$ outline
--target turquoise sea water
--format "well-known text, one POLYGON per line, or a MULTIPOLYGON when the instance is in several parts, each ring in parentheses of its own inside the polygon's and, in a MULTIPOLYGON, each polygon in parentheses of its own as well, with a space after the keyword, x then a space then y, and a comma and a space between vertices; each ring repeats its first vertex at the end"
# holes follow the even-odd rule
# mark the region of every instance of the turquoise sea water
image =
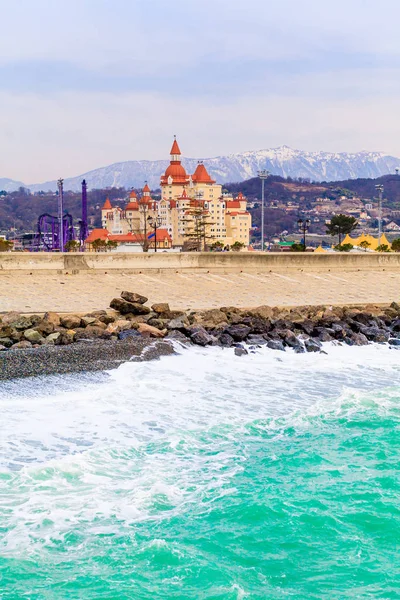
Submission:
POLYGON ((363 348, 327 347, 328 355, 297 355, 263 350, 245 357, 235 357, 231 351, 192 349, 154 363, 130 363, 106 375, 55 377, 17 384, 2 384, 0 391, 1 426, 0 445, 0 599, 5 600, 169 599, 400 598, 400 353, 381 345, 363 348))

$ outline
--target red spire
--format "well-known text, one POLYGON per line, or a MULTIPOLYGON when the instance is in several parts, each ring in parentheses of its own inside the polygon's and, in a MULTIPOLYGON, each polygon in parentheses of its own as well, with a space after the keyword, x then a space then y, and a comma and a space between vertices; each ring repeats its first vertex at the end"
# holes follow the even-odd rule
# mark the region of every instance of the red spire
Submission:
POLYGON ((146 195, 150 195, 151 190, 150 189, 147 183, 146 183, 143 189, 143 194, 146 195))
POLYGON ((181 152, 175 136, 174 135, 174 140, 170 153, 172 155, 181 155, 181 152))
POLYGON ((134 190, 133 189, 130 193, 130 196, 128 196, 132 199, 136 199, 137 197, 137 196, 134 190))
POLYGON ((112 209, 112 206, 110 201, 108 197, 107 198, 103 206, 102 210, 108 210, 112 209))

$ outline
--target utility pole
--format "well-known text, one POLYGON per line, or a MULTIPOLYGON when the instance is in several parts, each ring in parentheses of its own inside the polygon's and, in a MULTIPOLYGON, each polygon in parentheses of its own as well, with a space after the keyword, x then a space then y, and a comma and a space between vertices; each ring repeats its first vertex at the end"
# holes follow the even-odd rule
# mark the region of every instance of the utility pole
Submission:
POLYGON ((63 214, 63 180, 64 179, 60 178, 57 183, 58 187, 58 193, 59 215, 59 251, 64 253, 64 237, 63 214))
POLYGON ((382 204, 384 187, 382 184, 378 184, 374 187, 377 189, 379 197, 378 216, 378 242, 379 246, 381 245, 382 227, 382 204))
POLYGON ((261 250, 264 251, 264 207, 265 201, 264 203, 265 193, 265 181, 269 176, 270 174, 268 170, 262 170, 258 172, 258 177, 261 179, 262 189, 261 214, 261 250))

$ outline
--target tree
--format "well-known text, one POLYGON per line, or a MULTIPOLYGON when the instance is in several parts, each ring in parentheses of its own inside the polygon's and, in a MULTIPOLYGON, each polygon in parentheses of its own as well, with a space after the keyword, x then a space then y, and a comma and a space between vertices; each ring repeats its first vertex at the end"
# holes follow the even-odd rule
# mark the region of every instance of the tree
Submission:
POLYGON ((106 243, 106 249, 111 251, 112 250, 117 248, 118 246, 118 245, 117 241, 113 240, 108 240, 106 243))
POLYGON ((339 247, 341 244, 341 239, 342 235, 350 234, 358 225, 356 218, 352 217, 343 214, 333 215, 330 222, 326 224, 326 233, 332 236, 339 235, 339 247))
POLYGON ((244 243, 237 241, 231 245, 231 250, 234 251, 238 252, 242 250, 242 249, 245 245, 244 243))
POLYGON ((70 252, 72 252, 78 249, 79 247, 79 242, 75 240, 69 240, 65 245, 65 251, 70 252))
POLYGON ((224 246, 223 242, 219 241, 217 241, 212 244, 211 243, 210 249, 213 251, 220 251, 222 250, 224 246))
POLYGON ((92 243, 92 247, 95 252, 105 251, 107 242, 105 240, 98 238, 99 239, 95 239, 92 243))
POLYGON ((290 248, 290 251, 295 252, 303 252, 305 251, 305 247, 303 243, 293 243, 290 248))
MULTIPOLYGON (((370 246, 371 244, 367 240, 363 240, 359 245, 366 251, 370 246)), ((400 243, 400 238, 399 241, 400 243)), ((400 244, 399 247, 400 249, 400 244)))
POLYGON ((376 249, 377 252, 390 252, 390 249, 388 245, 386 244, 380 244, 376 249))
POLYGON ((400 238, 397 238, 393 240, 391 245, 392 249, 392 251, 396 252, 400 252, 400 238))
POLYGON ((336 247, 335 245, 335 249, 341 252, 348 252, 353 249, 354 246, 352 244, 348 243, 346 244, 338 244, 336 247))
POLYGON ((207 247, 207 240, 211 239, 215 239, 216 236, 209 233, 210 229, 210 226, 214 224, 209 219, 210 216, 208 210, 205 209, 201 202, 198 202, 186 210, 186 218, 182 221, 186 224, 184 236, 190 243, 188 245, 191 249, 199 251, 206 251, 207 247))

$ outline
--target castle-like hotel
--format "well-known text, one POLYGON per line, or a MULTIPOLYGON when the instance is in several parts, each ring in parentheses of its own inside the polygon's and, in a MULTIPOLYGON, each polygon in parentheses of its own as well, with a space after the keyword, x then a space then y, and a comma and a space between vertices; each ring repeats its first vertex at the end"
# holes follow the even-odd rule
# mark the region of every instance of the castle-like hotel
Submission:
POLYGON ((108 198, 102 209, 102 230, 94 230, 89 237, 88 244, 97 238, 110 239, 120 244, 147 240, 150 248, 156 244, 159 249, 176 248, 204 250, 217 243, 221 247, 230 248, 236 241, 243 245, 243 250, 248 248, 251 223, 251 216, 247 209, 247 201, 240 192, 236 198, 222 193, 222 186, 210 177, 203 162, 199 162, 194 174, 188 174, 182 164, 179 143, 174 139, 170 154, 170 163, 160 180, 161 192, 161 200, 153 200, 148 184, 144 186, 141 199, 132 191, 125 207, 112 206, 108 198), (155 230, 154 224, 159 225, 155 230))

